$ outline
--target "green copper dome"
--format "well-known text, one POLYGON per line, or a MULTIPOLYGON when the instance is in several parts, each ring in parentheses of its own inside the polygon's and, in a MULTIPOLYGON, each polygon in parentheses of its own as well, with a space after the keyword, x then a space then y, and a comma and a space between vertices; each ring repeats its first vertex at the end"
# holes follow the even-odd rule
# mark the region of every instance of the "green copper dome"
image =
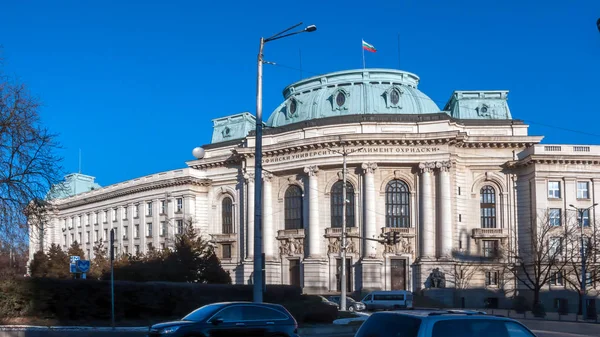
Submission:
POLYGON ((285 88, 283 94, 285 99, 283 103, 276 108, 266 123, 269 127, 277 127, 298 122, 320 118, 353 114, 418 114, 437 113, 442 110, 426 95, 417 88, 419 77, 411 73, 397 70, 385 69, 360 69, 330 73, 302 80, 285 88))

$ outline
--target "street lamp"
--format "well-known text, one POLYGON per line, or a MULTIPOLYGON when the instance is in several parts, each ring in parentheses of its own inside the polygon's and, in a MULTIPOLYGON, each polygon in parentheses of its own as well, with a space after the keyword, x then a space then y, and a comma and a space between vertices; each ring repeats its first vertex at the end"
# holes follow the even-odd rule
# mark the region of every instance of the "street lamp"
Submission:
POLYGON ((255 207, 254 230, 254 269, 253 292, 253 301, 259 303, 263 301, 263 290, 264 278, 263 272, 264 266, 263 262, 262 233, 262 133, 263 129, 262 114, 262 69, 264 61, 263 54, 264 44, 271 41, 306 32, 312 32, 316 31, 316 25, 310 25, 301 30, 287 33, 303 24, 301 22, 278 33, 265 39, 261 37, 258 56, 257 83, 256 111, 255 150, 255 207))
POLYGON ((586 269, 585 252, 584 243, 583 220, 583 216, 584 212, 588 211, 598 205, 598 203, 596 203, 591 206, 584 209, 575 207, 573 204, 568 205, 579 213, 580 237, 581 242, 581 246, 580 250, 582 267, 581 268, 581 283, 582 311, 582 316, 584 320, 587 316, 586 293, 586 269))

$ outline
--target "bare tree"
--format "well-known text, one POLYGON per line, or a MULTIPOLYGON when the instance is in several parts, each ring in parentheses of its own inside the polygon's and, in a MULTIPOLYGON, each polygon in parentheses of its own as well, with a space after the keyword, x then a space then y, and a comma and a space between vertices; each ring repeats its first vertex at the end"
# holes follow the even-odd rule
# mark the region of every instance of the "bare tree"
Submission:
POLYGON ((537 218, 537 222, 533 221, 524 227, 520 229, 519 248, 508 248, 506 252, 508 260, 507 271, 514 275, 521 284, 533 292, 533 304, 534 306, 540 303, 540 291, 550 280, 557 272, 562 272, 567 264, 566 253, 566 248, 567 239, 570 235, 571 227, 560 224, 553 216, 550 211, 546 210, 541 213, 537 218))
POLYGON ((446 279, 449 285, 453 285, 455 289, 454 293, 454 297, 455 305, 459 302, 461 297, 464 297, 465 290, 471 288, 473 279, 479 272, 481 263, 480 261, 474 261, 470 260, 468 261, 459 261, 455 263, 452 267, 447 269, 446 273, 446 279))
POLYGON ((567 263, 564 270, 564 281, 574 290, 579 294, 579 303, 578 307, 581 313, 583 301, 583 295, 588 293, 593 289, 593 285, 600 281, 600 264, 598 260, 600 249, 598 246, 600 243, 596 222, 592 226, 584 224, 583 229, 580 225, 578 219, 574 213, 568 220, 566 224, 572 228, 569 232, 566 247, 566 255, 567 263), (584 289, 582 281, 582 264, 586 264, 586 281, 585 292, 581 291, 584 289), (581 253, 582 241, 583 236, 583 245, 585 252, 583 258, 581 253))
POLYGON ((17 246, 24 241, 27 234, 27 215, 34 214, 30 211, 24 212, 27 206, 34 200, 45 200, 50 187, 59 182, 62 176, 59 157, 54 152, 59 146, 54 135, 41 125, 39 114, 40 105, 37 99, 30 94, 25 85, 12 80, 0 72, 0 241, 13 246, 17 246))

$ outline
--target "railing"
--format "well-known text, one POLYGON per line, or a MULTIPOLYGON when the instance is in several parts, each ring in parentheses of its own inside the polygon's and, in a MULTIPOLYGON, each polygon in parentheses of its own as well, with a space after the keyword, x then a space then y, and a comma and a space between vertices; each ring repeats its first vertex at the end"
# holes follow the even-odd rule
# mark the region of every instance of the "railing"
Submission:
POLYGON ((401 237, 402 236, 415 236, 415 228, 411 227, 384 227, 383 226, 382 231, 383 234, 388 233, 399 233, 401 237))
MULTIPOLYGON (((325 236, 328 237, 332 237, 341 236, 342 231, 342 227, 330 227, 325 229, 325 236)), ((346 227, 346 233, 349 234, 358 235, 359 233, 359 228, 357 227, 346 227)))
POLYGON ((305 230, 303 229, 283 229, 285 230, 280 230, 276 233, 278 238, 282 238, 295 237, 293 238, 301 237, 305 237, 305 230))
POLYGON ((508 237, 508 232, 506 229, 500 228, 474 228, 472 234, 474 238, 501 238, 508 237))
POLYGON ((590 147, 588 146, 573 146, 573 151, 576 152, 590 152, 590 147))
POLYGON ((561 146, 544 146, 544 151, 560 151, 562 150, 561 146))

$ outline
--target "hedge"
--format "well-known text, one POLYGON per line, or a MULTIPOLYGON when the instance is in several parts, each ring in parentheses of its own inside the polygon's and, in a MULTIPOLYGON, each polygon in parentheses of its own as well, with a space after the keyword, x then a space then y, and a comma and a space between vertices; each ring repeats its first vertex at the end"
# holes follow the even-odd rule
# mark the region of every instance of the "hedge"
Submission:
MULTIPOLYGON (((110 283, 106 281, 42 279, 28 278, 28 279, 0 281, 0 318, 27 316, 31 317, 56 319, 62 321, 91 321, 110 319, 110 283)), ((156 282, 133 282, 115 281, 115 314, 117 320, 149 320, 167 318, 178 318, 203 305, 216 302, 237 301, 252 301, 252 285, 230 285, 156 282)), ((320 302, 319 299, 301 294, 301 288, 281 285, 272 285, 268 287, 263 299, 267 302, 283 304, 292 313, 299 323, 315 322, 332 322, 337 316, 337 308, 320 302)))

